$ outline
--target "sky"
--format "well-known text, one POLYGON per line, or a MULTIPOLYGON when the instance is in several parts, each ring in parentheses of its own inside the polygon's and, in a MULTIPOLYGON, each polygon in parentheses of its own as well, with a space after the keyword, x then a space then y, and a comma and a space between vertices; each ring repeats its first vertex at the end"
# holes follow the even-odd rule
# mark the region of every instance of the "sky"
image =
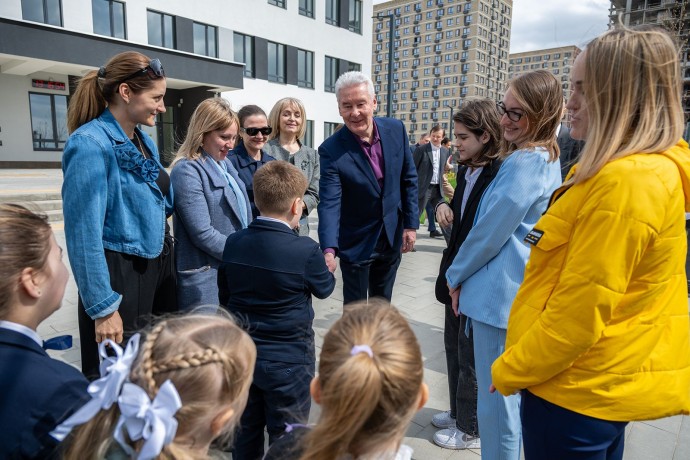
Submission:
MULTIPOLYGON (((589 41, 607 29, 610 0, 513 0, 513 10, 511 34, 510 52, 514 53, 568 45, 575 45, 581 48, 589 41)), ((385 0, 373 0, 375 4, 381 3, 385 0)))

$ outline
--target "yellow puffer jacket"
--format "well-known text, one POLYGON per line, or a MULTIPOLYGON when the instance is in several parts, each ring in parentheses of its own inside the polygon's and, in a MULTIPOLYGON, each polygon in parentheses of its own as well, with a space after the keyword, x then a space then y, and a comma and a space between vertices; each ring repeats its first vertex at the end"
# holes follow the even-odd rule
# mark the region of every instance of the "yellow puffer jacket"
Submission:
POLYGON ((681 142, 661 154, 636 154, 612 161, 593 177, 582 183, 555 191, 552 204, 526 240, 531 238, 532 249, 524 280, 513 304, 509 320, 505 353, 493 363, 492 372, 494 385, 505 396, 523 388, 552 403, 581 414, 612 421, 629 421, 659 418, 676 414, 690 414, 690 324, 685 270, 686 242, 684 211, 690 211, 690 151, 686 142, 681 142))

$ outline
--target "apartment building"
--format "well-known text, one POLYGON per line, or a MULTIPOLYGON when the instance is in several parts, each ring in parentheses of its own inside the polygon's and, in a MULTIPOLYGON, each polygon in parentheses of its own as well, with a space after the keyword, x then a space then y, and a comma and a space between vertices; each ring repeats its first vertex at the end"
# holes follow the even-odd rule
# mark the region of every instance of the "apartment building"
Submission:
POLYGON ((572 45, 561 47, 537 50, 511 54, 509 56, 509 68, 508 66, 509 80, 527 72, 541 69, 548 70, 555 75, 561 83, 565 95, 567 96, 570 91, 570 73, 574 60, 581 51, 577 46, 572 45))
POLYGON ((167 76, 168 90, 165 97, 166 113, 159 116, 155 127, 147 129, 163 154, 170 158, 183 135, 192 112, 201 99, 217 96, 228 98, 236 109, 247 104, 257 104, 267 112, 279 98, 290 96, 301 98, 307 107, 308 131, 304 141, 309 145, 318 145, 340 120, 333 88, 336 79, 342 72, 352 69, 370 70, 372 0, 205 0, 194 2, 186 0, 1 0, 0 9, 0 167, 58 167, 67 136, 66 115, 70 97, 80 76, 104 64, 113 54, 132 49, 161 60, 167 76))
POLYGON ((513 0, 392 0, 374 6, 373 48, 372 59, 372 74, 379 99, 378 113, 386 115, 388 92, 390 84, 392 115, 405 123, 413 142, 437 123, 448 129, 451 125, 452 113, 467 97, 482 96, 497 100, 502 99, 508 78, 508 58, 513 0), (389 38, 390 14, 393 19, 393 38, 389 38), (389 62, 389 46, 393 46, 393 62, 389 62), (392 69, 392 83, 388 78, 392 69))

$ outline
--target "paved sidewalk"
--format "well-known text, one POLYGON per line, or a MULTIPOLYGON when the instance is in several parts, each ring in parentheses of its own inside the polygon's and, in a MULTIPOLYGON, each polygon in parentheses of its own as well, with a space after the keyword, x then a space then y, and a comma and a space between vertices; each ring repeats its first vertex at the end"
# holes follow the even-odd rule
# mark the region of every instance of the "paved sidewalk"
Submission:
MULTIPOLYGON (((398 274, 394 291, 393 303, 407 316, 420 342, 425 364, 425 380, 430 389, 430 398, 426 406, 416 414, 404 442, 414 448, 414 458, 421 460, 457 460, 466 459, 479 460, 480 454, 479 450, 457 451, 445 450, 435 446, 431 440, 436 428, 431 425, 431 417, 439 411, 447 410, 449 406, 443 338, 444 310, 442 305, 434 300, 434 285, 444 244, 443 239, 428 238, 428 232, 420 231, 417 243, 417 252, 404 255, 398 274)), ((677 416, 655 421, 630 423, 626 431, 626 441, 625 460, 690 460, 690 417, 677 416)), ((62 308, 41 324, 38 331, 44 339, 63 334, 72 334, 75 339, 73 348, 62 352, 50 352, 54 356, 79 368, 80 360, 76 309, 78 295, 74 280, 70 278, 62 308)), ((52 192, 59 191, 62 177, 59 170, 0 170, 0 195, 48 191, 52 192)), ((332 323, 342 315, 342 287, 338 270, 338 282, 334 293, 329 299, 314 301, 315 317, 314 323, 318 356, 324 335, 332 323)), ((64 235, 62 223, 55 223, 54 230, 58 241, 64 248, 64 235)), ((319 407, 314 404, 311 419, 316 416, 319 407)), ((312 237, 316 238, 316 233, 312 230, 312 237)))

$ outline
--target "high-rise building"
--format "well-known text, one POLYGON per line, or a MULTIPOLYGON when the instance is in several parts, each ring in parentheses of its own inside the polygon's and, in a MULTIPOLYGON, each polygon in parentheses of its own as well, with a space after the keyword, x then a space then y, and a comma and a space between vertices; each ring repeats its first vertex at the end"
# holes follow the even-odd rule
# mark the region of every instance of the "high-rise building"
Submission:
POLYGON ((268 112, 279 98, 290 96, 300 98, 307 108, 308 128, 304 143, 318 146, 340 120, 333 85, 339 75, 350 69, 370 70, 372 0, 206 0, 199 2, 184 0, 0 0, 0 167, 59 167, 63 148, 67 138, 66 113, 70 97, 79 78, 91 70, 97 69, 112 56, 122 51, 133 50, 161 60, 167 76, 166 113, 159 115, 156 126, 147 129, 163 154, 170 158, 184 133, 191 113, 202 99, 219 95, 230 100, 236 109, 247 104, 256 104, 268 112))
POLYGON ((513 0, 392 0, 374 6, 372 74, 379 103, 377 114, 386 114, 389 84, 391 84, 391 114, 404 122, 413 142, 437 123, 449 129, 452 113, 467 97, 482 96, 497 100, 502 98, 508 78, 508 58, 513 0), (393 18, 393 38, 389 38, 390 14, 393 18), (393 45, 392 64, 389 60, 389 48, 393 45), (392 65, 392 82, 389 81, 389 65, 392 65))
MULTIPOLYGON (((611 0, 609 27, 621 23, 630 26, 645 24, 649 24, 661 26, 667 29, 676 37, 681 49, 680 57, 683 82, 683 93, 686 121, 690 120, 690 3, 686 0, 611 0)), ((686 139, 690 130, 689 122, 686 131, 686 139)))
POLYGON ((509 55, 509 66, 508 71, 510 80, 511 79, 527 72, 541 69, 551 71, 561 83, 565 95, 569 95, 570 85, 570 73, 574 60, 581 51, 577 46, 571 45, 561 47, 528 51, 509 55))

